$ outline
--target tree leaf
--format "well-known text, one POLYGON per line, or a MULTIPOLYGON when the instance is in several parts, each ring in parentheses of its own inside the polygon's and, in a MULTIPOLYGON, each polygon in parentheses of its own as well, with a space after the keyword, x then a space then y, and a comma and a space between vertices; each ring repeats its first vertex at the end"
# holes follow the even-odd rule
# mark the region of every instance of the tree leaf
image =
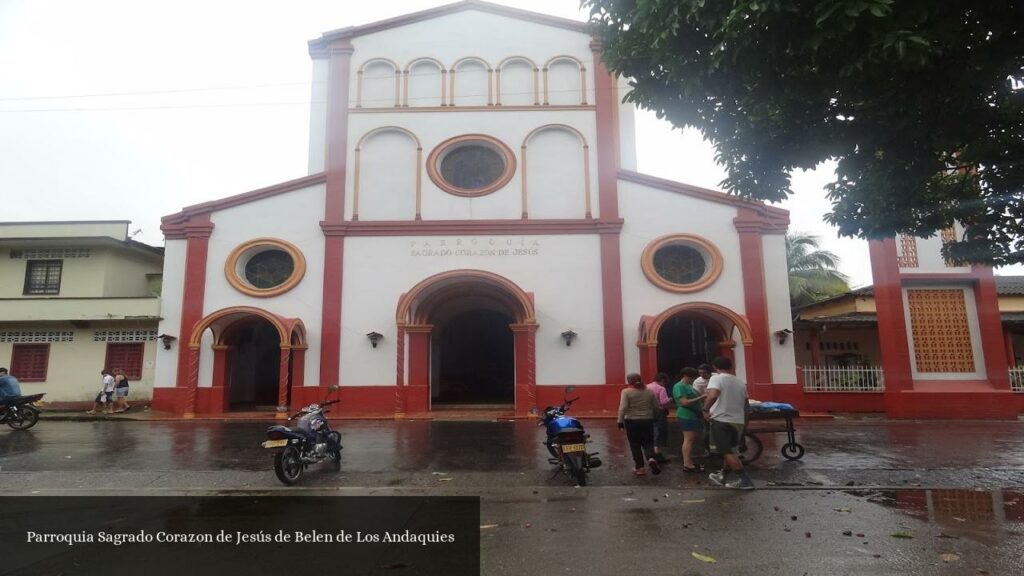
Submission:
POLYGON ((703 562, 708 563, 716 563, 717 561, 716 559, 710 556, 704 555, 697 552, 691 552, 691 555, 695 558, 703 562))
POLYGON ((904 531, 900 531, 889 535, 895 538, 908 539, 912 539, 913 535, 908 532, 904 531))

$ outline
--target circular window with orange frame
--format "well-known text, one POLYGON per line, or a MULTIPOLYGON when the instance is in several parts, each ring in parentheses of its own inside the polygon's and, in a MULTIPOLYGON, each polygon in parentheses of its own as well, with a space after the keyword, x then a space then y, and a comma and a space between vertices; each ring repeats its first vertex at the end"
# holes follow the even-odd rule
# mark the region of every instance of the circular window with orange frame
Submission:
POLYGON ((516 170, 516 160, 514 154, 504 143, 490 136, 479 134, 468 134, 446 140, 433 149, 427 160, 428 177, 441 189, 451 194, 468 197, 482 196, 494 192, 508 183, 516 170))
POLYGON ((703 290, 715 282, 722 272, 723 266, 722 255, 715 245, 703 238, 690 234, 673 234, 657 238, 645 248, 642 255, 642 268, 645 275, 650 281, 661 288, 672 292, 687 293, 703 290))
POLYGON ((245 294, 256 297, 271 297, 287 292, 300 282, 306 270, 305 260, 300 250, 292 244, 279 239, 267 238, 258 238, 241 244, 232 251, 225 264, 225 275, 229 283, 237 290, 245 294))

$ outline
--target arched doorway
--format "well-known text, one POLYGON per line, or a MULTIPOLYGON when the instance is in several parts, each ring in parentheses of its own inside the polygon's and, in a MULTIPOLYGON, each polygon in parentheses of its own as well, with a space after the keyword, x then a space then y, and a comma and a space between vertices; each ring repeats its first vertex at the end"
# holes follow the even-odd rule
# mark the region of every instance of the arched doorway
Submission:
POLYGON ((531 296, 509 280, 493 273, 477 270, 455 270, 430 277, 416 285, 400 299, 396 317, 399 335, 398 381, 400 409, 415 412, 456 406, 514 404, 516 412, 526 414, 536 403, 534 354, 536 323, 531 296), (408 372, 403 371, 407 360, 408 372))
POLYGON ((186 403, 201 412, 218 413, 229 411, 273 410, 284 411, 290 406, 292 386, 303 386, 306 340, 305 329, 301 320, 284 318, 262 309, 251 307, 234 307, 217 311, 203 318, 193 329, 189 342, 190 364, 198 366, 204 332, 212 333, 212 377, 209 386, 199 386, 198 369, 190 372, 188 381, 189 393, 193 398, 186 403))
POLYGON ((647 381, 651 381, 657 372, 665 372, 674 380, 683 366, 695 366, 721 355, 737 361, 734 339, 737 335, 746 352, 753 342, 752 333, 746 318, 721 305, 705 302, 688 302, 671 307, 657 315, 646 315, 642 317, 638 329, 637 345, 640 355, 641 376, 647 381))
POLYGON ((662 324, 657 335, 657 371, 666 373, 674 381, 682 368, 689 366, 695 368, 702 363, 710 363, 714 358, 722 355, 721 344, 727 340, 720 325, 693 313, 682 312, 671 317, 662 324))

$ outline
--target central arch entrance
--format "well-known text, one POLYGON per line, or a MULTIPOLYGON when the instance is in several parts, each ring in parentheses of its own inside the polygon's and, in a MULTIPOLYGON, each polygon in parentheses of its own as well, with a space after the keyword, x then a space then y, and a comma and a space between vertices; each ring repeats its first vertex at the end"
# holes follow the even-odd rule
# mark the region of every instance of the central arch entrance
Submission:
POLYGON ((752 334, 746 318, 721 305, 705 302, 689 302, 674 306, 655 316, 644 315, 639 323, 637 344, 640 354, 641 375, 646 382, 652 380, 657 372, 665 372, 673 380, 678 377, 681 368, 708 362, 718 356, 724 356, 736 361, 734 335, 738 337, 745 351, 753 343, 752 334))
POLYGON ((399 335, 398 410, 415 412, 441 408, 445 409, 486 405, 514 405, 517 413, 526 414, 536 403, 536 384, 534 354, 536 324, 532 297, 508 279, 492 273, 478 270, 456 270, 429 277, 415 286, 400 299, 396 317, 399 335))

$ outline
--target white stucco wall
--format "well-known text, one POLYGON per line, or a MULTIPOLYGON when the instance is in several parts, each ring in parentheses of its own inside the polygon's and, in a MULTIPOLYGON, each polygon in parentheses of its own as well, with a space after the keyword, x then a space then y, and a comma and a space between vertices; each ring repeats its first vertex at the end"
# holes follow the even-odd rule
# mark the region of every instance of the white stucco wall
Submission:
POLYGON ((310 116, 309 147, 309 160, 308 167, 309 175, 323 171, 325 167, 326 139, 327 129, 327 102, 329 83, 329 61, 325 59, 314 59, 312 63, 312 78, 310 116))
MULTIPOLYGON (((207 282, 204 303, 204 315, 232 306, 250 306, 262 308, 283 317, 303 319, 310 347, 305 356, 305 384, 319 383, 319 353, 321 310, 323 287, 324 237, 318 223, 324 219, 325 185, 315 185, 307 188, 214 212, 210 217, 215 227, 210 239, 206 274, 207 282), (299 284, 286 293, 271 298, 257 298, 239 292, 229 284, 225 276, 224 267, 231 250, 245 242, 262 236, 286 241, 296 246, 304 255, 307 265, 305 275, 299 284)), ((204 347, 202 366, 209 364, 209 349, 204 347)), ((199 385, 210 386, 209 374, 201 379, 199 385)))
POLYGON ((489 271, 503 276, 534 295, 538 324, 536 354, 538 385, 591 384, 604 383, 604 370, 599 245, 598 237, 590 235, 529 237, 509 236, 444 236, 396 238, 352 237, 346 239, 342 324, 341 381, 347 385, 394 385, 397 355, 395 313, 400 296, 422 280, 440 272, 456 269, 475 269, 489 271), (479 255, 482 250, 517 249, 537 249, 537 255, 479 255), (569 328, 580 334, 570 347, 566 347, 559 334, 569 328), (376 349, 370 347, 365 334, 374 330, 385 336, 376 349), (476 250, 478 255, 456 255, 458 250, 476 250))
POLYGON ((763 257, 767 299, 768 322, 771 350, 773 384, 796 384, 795 340, 790 333, 785 343, 780 345, 774 333, 780 330, 792 330, 792 314, 789 303, 788 265, 786 257, 785 236, 781 234, 768 234, 763 236, 763 257))
MULTIPOLYGON (((349 119, 348 193, 346 197, 346 220, 352 216, 355 170, 355 146, 363 136, 383 126, 399 126, 415 134, 423 148, 423 164, 420 168, 422 187, 422 217, 426 220, 449 219, 517 219, 521 217, 523 168, 521 147, 528 134, 535 129, 550 124, 565 124, 579 131, 589 145, 592 215, 599 217, 597 194, 596 127, 593 111, 565 111, 539 110, 530 113, 483 112, 405 112, 352 114, 349 119), (509 183, 494 192, 480 197, 464 197, 453 195, 437 187, 427 175, 426 162, 431 151, 445 140, 459 135, 476 133, 486 134, 503 142, 512 152, 516 159, 516 169, 509 183)), ((360 168, 360 217, 375 195, 404 196, 403 204, 415 198, 415 162, 408 162, 408 144, 400 137, 382 134, 372 136, 370 141, 381 138, 394 143, 394 150, 390 153, 386 147, 364 152, 360 168), (404 160, 388 163, 373 160, 397 156, 404 160)), ((582 172, 579 168, 582 156, 581 147, 575 137, 559 139, 566 144, 562 149, 554 151, 547 147, 548 158, 536 168, 549 177, 573 183, 582 179, 582 172), (564 166, 562 174, 552 174, 544 164, 564 166)), ((527 189, 528 198, 533 198, 540 191, 527 189)), ((533 165, 528 165, 529 179, 533 181, 533 165)), ((568 195, 578 198, 569 190, 568 195)))
POLYGON ((987 377, 981 345, 981 338, 976 304, 973 291, 970 287, 955 285, 931 284, 927 285, 915 285, 903 288, 902 293, 904 310, 906 310, 905 319, 911 362, 912 377, 917 380, 979 380, 987 377), (972 349, 975 371, 967 373, 950 373, 920 372, 917 367, 915 349, 909 304, 907 294, 908 290, 944 290, 947 289, 963 290, 972 349))
MULTIPOLYGON (((618 183, 620 212, 625 221, 620 240, 622 275, 624 342, 627 372, 639 371, 639 356, 636 345, 639 321, 643 315, 656 316, 673 306, 687 302, 708 302, 721 305, 741 315, 745 313, 739 239, 733 223, 736 213, 734 206, 715 203, 626 181, 620 179, 618 183), (643 251, 647 245, 664 235, 679 233, 697 235, 714 244, 723 255, 723 270, 716 282, 701 291, 684 294, 667 291, 651 283, 643 273, 641 265, 643 251)), ((742 354, 742 344, 736 347, 737 361, 742 354)))
POLYGON ((180 334, 181 326, 181 308, 183 295, 187 241, 183 240, 166 240, 165 245, 163 279, 160 314, 161 318, 157 329, 159 334, 168 334, 178 338, 173 343, 170 350, 165 350, 162 345, 156 347, 156 367, 153 387, 175 387, 177 373, 177 360, 180 347, 187 345, 188 335, 180 334))

